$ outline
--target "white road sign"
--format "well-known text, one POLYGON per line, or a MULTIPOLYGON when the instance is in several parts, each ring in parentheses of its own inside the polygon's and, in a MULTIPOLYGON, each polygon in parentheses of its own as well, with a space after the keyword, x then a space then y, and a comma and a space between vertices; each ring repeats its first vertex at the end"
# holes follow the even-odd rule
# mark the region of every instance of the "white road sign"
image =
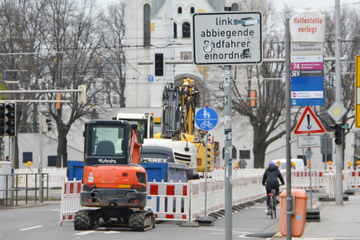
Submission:
POLYGON ((298 141, 297 139, 298 145, 299 148, 318 147, 321 147, 321 140, 320 136, 316 135, 312 136, 298 136, 298 141))
POLYGON ((221 64, 258 64, 262 62, 263 55, 262 50, 262 18, 260 12, 223 12, 221 13, 197 13, 193 15, 193 41, 194 63, 198 65, 221 64))

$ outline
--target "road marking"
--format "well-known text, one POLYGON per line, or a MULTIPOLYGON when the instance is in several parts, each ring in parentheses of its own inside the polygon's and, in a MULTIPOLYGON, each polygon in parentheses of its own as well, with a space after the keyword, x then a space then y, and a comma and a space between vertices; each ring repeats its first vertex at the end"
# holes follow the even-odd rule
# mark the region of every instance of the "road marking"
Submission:
POLYGON ((74 234, 75 235, 85 235, 95 233, 95 231, 85 231, 83 232, 82 232, 74 234))
POLYGON ((37 225, 39 226, 35 226, 21 229, 18 231, 25 231, 29 230, 44 227, 41 225, 37 225))
POLYGON ((104 232, 104 234, 109 234, 116 233, 120 233, 120 231, 107 231, 109 232, 104 232))

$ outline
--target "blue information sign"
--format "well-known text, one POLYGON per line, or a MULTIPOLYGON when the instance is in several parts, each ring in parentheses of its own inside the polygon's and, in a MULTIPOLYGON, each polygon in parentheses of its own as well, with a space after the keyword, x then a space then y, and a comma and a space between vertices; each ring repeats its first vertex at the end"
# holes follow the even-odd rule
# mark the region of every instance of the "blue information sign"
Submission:
POLYGON ((198 127, 203 130, 210 130, 214 128, 217 125, 218 121, 218 115, 214 109, 204 107, 206 108, 201 108, 197 113, 195 117, 195 121, 198 127))
POLYGON ((148 75, 148 82, 154 82, 154 76, 150 75, 148 75))

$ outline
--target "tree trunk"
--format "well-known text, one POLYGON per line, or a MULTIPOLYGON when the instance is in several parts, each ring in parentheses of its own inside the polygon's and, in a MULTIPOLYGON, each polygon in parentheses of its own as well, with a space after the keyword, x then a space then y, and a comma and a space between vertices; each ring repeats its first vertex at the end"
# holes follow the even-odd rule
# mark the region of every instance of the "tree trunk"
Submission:
POLYGON ((257 142, 256 144, 254 140, 253 155, 254 153, 254 168, 263 168, 264 166, 265 153, 267 146, 263 143, 262 143, 257 142))
POLYGON ((61 128, 58 128, 58 141, 57 156, 56 167, 60 168, 61 167, 67 167, 67 140, 66 138, 68 131, 64 125, 63 124, 61 128))

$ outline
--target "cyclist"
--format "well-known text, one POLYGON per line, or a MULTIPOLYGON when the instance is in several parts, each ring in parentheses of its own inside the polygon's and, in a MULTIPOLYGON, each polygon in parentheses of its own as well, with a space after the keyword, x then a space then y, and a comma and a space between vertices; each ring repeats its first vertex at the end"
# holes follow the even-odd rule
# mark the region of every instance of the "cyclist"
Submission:
POLYGON ((279 170, 277 165, 272 161, 270 161, 268 168, 265 170, 262 181, 262 185, 263 183, 264 187, 266 183, 267 201, 267 205, 268 211, 267 215, 270 215, 270 211, 269 207, 270 197, 268 194, 271 193, 271 189, 276 189, 276 194, 275 199, 278 194, 279 196, 279 183, 278 178, 279 178, 283 186, 285 184, 284 181, 284 180, 279 170))

